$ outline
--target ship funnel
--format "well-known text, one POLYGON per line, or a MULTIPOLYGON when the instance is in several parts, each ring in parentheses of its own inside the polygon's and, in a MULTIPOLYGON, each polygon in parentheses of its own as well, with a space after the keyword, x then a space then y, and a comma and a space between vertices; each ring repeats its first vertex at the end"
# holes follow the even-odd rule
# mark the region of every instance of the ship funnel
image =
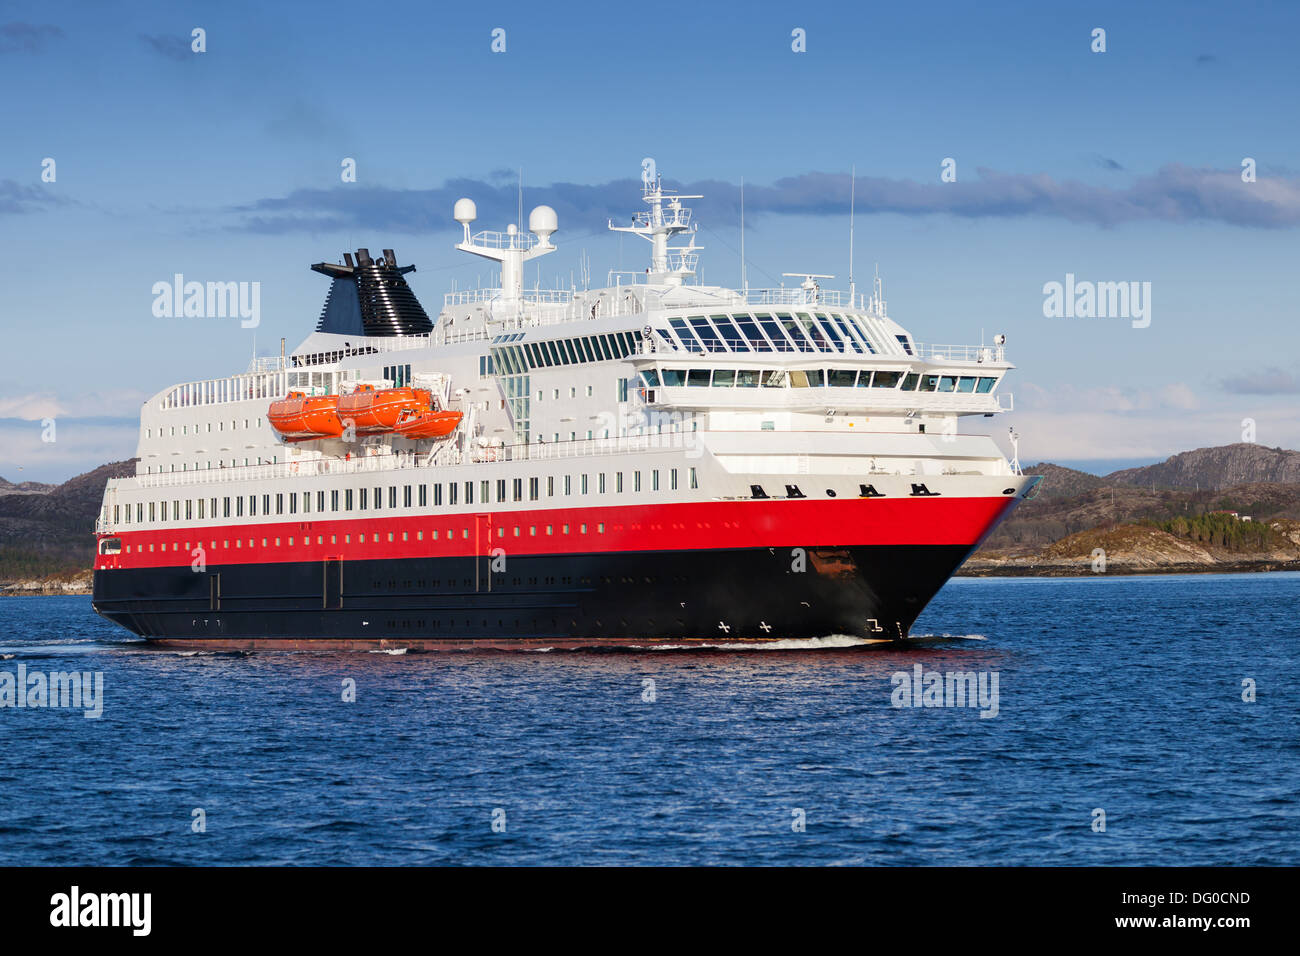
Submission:
POLYGON ((383 258, 373 261, 367 248, 358 248, 354 260, 352 254, 345 254, 346 265, 318 263, 311 266, 312 270, 331 277, 333 281, 315 331, 356 336, 387 336, 428 334, 434 325, 403 276, 416 270, 414 265, 399 266, 393 249, 383 249, 383 258))

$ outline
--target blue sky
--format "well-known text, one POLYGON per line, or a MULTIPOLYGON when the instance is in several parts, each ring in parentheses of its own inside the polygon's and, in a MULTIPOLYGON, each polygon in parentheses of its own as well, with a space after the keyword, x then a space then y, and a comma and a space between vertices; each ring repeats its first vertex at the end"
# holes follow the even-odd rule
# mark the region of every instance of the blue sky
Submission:
POLYGON ((52 481, 133 452, 139 401, 174 381, 240 372, 252 353, 294 344, 313 327, 327 284, 306 267, 358 246, 391 247, 419 268, 411 283, 431 312, 451 285, 489 281, 479 261, 455 252, 449 201, 463 193, 478 199, 483 228, 512 216, 515 171, 522 167, 526 207, 548 201, 560 211, 559 252, 542 260, 542 283, 568 278, 585 248, 594 272, 643 264, 645 244, 602 234, 603 217, 635 212, 641 158, 651 155, 666 178, 708 194, 697 206, 705 282, 739 283, 736 185, 744 177, 750 285, 776 283, 783 271, 826 271, 846 285, 848 170, 858 170, 857 272, 860 288, 879 262, 892 315, 922 341, 959 344, 1007 333, 1017 411, 990 430, 1018 427, 1023 460, 1054 459, 1096 468, 1239 440, 1249 417, 1262 444, 1300 447, 1300 336, 1292 277, 1300 250, 1300 139, 1292 103, 1300 74, 1293 52, 1300 7, 1293 3, 941 4, 702 4, 672 21, 666 8, 604 4, 58 3, 0 5, 3 146, 0 150, 0 318, 10 355, 0 387, 0 477, 52 481), (151 287, 179 272, 199 281, 260 281, 263 319, 255 333, 228 319, 156 319, 151 287), (1069 273, 1088 280, 1152 282, 1152 324, 1139 330, 1123 319, 1045 319, 1042 286, 1069 273), (58 419, 58 441, 41 442, 40 418, 58 419), (342 158, 357 160, 357 183, 339 181, 342 158), (1257 160, 1257 182, 1239 181, 1243 157, 1257 160), (207 52, 190 52, 192 28, 206 29, 207 52), (940 183, 940 163, 955 158, 957 182, 940 183), (492 29, 506 30, 506 53, 490 52, 492 29), (792 29, 806 30, 807 53, 791 52, 792 29), (1106 53, 1090 51, 1095 27, 1106 29, 1106 53), (43 158, 56 160, 57 181, 41 182, 43 158))

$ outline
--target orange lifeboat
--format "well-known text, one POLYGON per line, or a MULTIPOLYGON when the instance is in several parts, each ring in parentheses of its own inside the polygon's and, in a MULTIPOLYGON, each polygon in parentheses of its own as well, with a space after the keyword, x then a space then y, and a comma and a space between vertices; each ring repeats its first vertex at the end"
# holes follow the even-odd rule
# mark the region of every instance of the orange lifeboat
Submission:
POLYGON ((395 434, 408 439, 442 439, 452 434, 461 422, 464 413, 456 411, 437 410, 427 408, 423 410, 409 409, 403 412, 393 429, 395 434))
POLYGON ((308 396, 302 391, 290 391, 286 398, 272 402, 268 410, 268 422, 287 441, 304 441, 322 438, 332 438, 342 436, 343 426, 338 414, 338 396, 308 396))
POLYGON ((432 395, 428 390, 408 387, 377 389, 371 384, 358 384, 353 393, 341 396, 338 401, 338 416, 343 423, 352 422, 358 435, 371 435, 394 431, 400 416, 408 410, 423 411, 432 408, 432 395))

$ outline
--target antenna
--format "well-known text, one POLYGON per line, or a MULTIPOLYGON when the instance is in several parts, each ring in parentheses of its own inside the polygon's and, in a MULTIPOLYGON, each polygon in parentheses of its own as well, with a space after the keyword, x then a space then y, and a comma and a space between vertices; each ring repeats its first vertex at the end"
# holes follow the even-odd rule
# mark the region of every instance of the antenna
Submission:
POLYGON ((522 166, 518 171, 518 195, 517 218, 516 227, 518 231, 522 231, 522 209, 523 205, 522 194, 522 166))
POLYGON ((856 168, 854 163, 851 172, 850 233, 849 264, 848 277, 849 281, 850 307, 854 307, 855 303, 854 263, 854 226, 855 204, 856 168))
POLYGON ((744 207, 744 178, 741 176, 740 185, 740 254, 741 278, 742 290, 748 292, 745 256, 744 207))

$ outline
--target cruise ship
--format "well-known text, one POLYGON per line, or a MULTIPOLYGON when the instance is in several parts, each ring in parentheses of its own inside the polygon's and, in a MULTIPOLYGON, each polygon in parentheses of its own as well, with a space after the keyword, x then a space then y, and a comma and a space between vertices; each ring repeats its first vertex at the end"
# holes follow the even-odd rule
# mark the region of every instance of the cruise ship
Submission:
POLYGON ((957 428, 959 417, 983 419, 1011 410, 1004 337, 979 347, 924 344, 888 316, 879 277, 868 294, 823 289, 827 275, 797 273, 783 288, 733 289, 700 283, 692 210, 655 175, 642 175, 642 209, 614 230, 649 242, 649 264, 634 273, 611 273, 604 288, 526 288, 524 264, 556 250, 557 214, 544 204, 504 231, 473 231, 478 212, 471 198, 456 201, 452 216, 464 231, 457 250, 491 261, 499 286, 449 292, 436 319, 429 319, 393 249, 376 258, 365 248, 311 268, 331 281, 316 328, 290 353, 256 358, 243 374, 173 385, 143 403, 136 475, 108 482, 98 523, 93 605, 98 613, 158 645, 215 648, 554 648, 755 643, 840 636, 902 640, 926 604, 988 534, 1036 485, 990 436, 957 428))

